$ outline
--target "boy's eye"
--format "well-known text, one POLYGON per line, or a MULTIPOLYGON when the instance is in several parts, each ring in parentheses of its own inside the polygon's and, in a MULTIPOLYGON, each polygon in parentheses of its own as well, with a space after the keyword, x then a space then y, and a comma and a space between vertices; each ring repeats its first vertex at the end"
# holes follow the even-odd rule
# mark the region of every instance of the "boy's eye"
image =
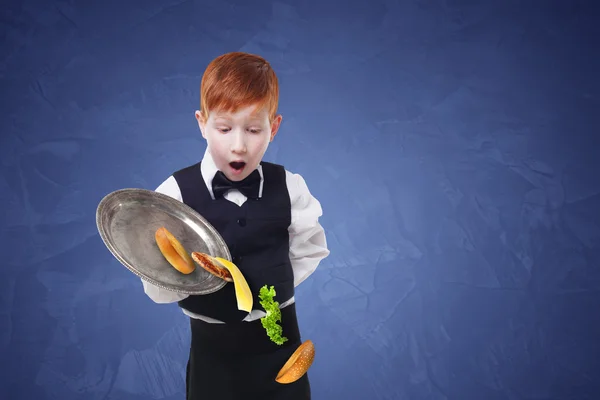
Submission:
MULTIPOLYGON (((247 130, 254 134, 257 134, 261 132, 261 129, 251 128, 247 130)), ((217 128, 218 131, 222 133, 226 133, 230 131, 232 129, 228 128, 217 128)))

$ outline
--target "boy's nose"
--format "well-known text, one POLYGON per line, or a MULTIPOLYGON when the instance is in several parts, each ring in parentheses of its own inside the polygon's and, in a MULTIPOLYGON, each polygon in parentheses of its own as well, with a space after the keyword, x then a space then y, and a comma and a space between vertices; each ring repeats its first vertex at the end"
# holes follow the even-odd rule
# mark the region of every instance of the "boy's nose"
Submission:
POLYGON ((244 134, 237 133, 234 138, 232 145, 232 151, 238 153, 242 153, 246 151, 246 147, 245 142, 243 135, 244 134))

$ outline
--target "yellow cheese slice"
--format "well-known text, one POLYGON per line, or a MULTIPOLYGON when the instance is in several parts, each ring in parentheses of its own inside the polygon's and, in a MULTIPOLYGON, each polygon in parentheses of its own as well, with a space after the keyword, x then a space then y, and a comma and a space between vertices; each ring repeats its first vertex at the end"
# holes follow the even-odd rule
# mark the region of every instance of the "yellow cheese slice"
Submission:
POLYGON ((236 265, 225 259, 218 257, 214 257, 220 264, 230 272, 233 280, 237 301, 238 309, 248 312, 251 312, 253 305, 253 298, 252 293, 243 275, 236 265))

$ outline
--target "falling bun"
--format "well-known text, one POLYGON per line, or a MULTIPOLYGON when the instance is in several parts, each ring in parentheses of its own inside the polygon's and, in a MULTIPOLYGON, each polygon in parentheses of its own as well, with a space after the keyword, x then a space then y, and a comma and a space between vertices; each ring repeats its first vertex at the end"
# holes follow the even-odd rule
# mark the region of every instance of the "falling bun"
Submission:
POLYGON ((275 380, 279 383, 286 384, 293 383, 302 377, 309 369, 313 362, 315 354, 315 349, 312 341, 307 340, 298 347, 279 372, 275 380))

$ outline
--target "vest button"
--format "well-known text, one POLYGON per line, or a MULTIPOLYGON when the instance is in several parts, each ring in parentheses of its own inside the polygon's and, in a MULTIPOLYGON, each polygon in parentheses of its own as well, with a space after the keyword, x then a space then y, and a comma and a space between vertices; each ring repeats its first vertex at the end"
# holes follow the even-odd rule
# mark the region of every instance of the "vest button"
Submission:
POLYGON ((246 226, 246 220, 245 218, 241 218, 237 220, 238 225, 240 225, 242 227, 246 226))

